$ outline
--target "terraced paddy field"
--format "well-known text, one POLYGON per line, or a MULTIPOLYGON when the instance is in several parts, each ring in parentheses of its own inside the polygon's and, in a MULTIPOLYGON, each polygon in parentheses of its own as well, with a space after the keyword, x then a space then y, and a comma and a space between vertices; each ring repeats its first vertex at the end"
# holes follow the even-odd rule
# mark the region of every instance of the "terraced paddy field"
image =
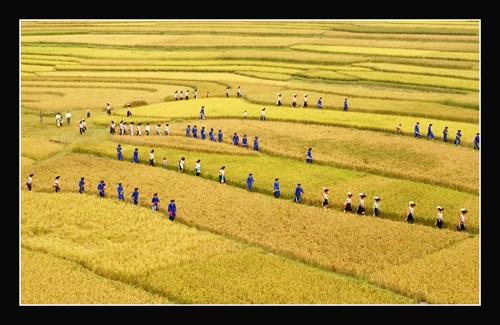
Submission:
POLYGON ((21 21, 21 127, 20 137, 21 235, 21 304, 480 304, 480 153, 472 148, 475 135, 480 131, 479 21, 271 21, 21 21), (342 212, 347 192, 352 192, 354 209, 358 207, 360 191, 366 194, 366 216, 342 212), (134 122, 134 135, 110 135, 110 122, 134 122), (185 136, 186 125, 206 128, 206 140, 185 136), (456 231, 461 207, 467 209, 465 233, 456 231), (405 222, 409 201, 416 201, 414 225, 405 222), (178 216, 173 222, 168 219, 167 204, 175 198, 178 216), (436 206, 444 206, 444 227, 436 228, 436 206), (223 130, 222 142, 209 142, 208 130, 223 130), (373 217, 373 196, 381 196, 381 217, 373 217), (297 183, 305 190, 300 205, 292 201, 297 183), (273 197, 273 179, 280 178, 281 198, 273 197), (117 201, 117 183, 124 184, 125 202, 117 201), (155 192, 160 199, 158 212, 151 211, 151 198, 155 192), (322 207, 324 186, 330 189, 328 210, 322 207), (106 198, 99 198, 97 186, 102 179, 106 184, 106 198), (132 189, 139 188, 138 206, 131 204, 132 189), (307 148, 313 148, 313 164, 305 164, 307 148), (54 177, 60 175, 61 192, 54 194, 54 177), (252 191, 248 191, 246 182, 249 172, 255 177, 252 191), (174 93, 189 91, 189 99, 176 100, 174 93), (422 138, 413 137, 415 123, 420 122, 422 138), (79 178, 85 177, 85 194, 78 193, 79 178), (87 131, 80 135, 78 122, 86 118, 87 131), (432 123, 435 140, 427 140, 427 126, 432 123), (201 175, 196 178, 194 170, 196 160, 201 159, 201 175), (219 169, 225 165, 225 185, 219 183, 219 169), (29 175, 34 174, 32 192, 24 185, 29 175), (155 167, 148 166, 149 154, 154 148, 155 167), (443 142, 442 129, 449 127, 449 142, 443 142), (184 156, 186 171, 179 173, 178 162, 184 156), (123 161, 117 161, 117 144, 123 148, 123 161), (55 113, 63 115, 63 126, 56 126, 55 113), (462 131, 461 144, 453 144, 457 130, 462 131), (139 153, 139 164, 131 163, 135 147, 139 153), (249 149, 241 147, 242 135, 248 136, 249 149), (252 150, 253 138, 259 137, 259 151, 252 150), (234 132, 240 136, 240 146, 231 143, 234 132), (68 111, 73 115, 68 126, 64 113, 68 111), (105 112, 106 102, 112 106, 111 116, 105 112), (291 106, 294 93, 298 96, 296 108, 291 106), (303 107, 303 97, 307 94, 309 107, 303 107), (151 126, 152 135, 145 135, 145 126, 151 126), (205 118, 200 120, 200 107, 204 106, 205 118), (169 135, 164 135, 164 125, 169 124, 169 135), (265 121, 258 118, 265 107, 265 121), (320 96, 324 107, 316 108, 320 96), (348 102, 348 111, 343 111, 345 98, 348 102), (282 106, 275 105, 280 93, 282 106), (132 116, 126 116, 129 103, 132 116), (136 135, 139 124, 143 135, 136 135), (402 134, 395 133, 400 123, 402 134))

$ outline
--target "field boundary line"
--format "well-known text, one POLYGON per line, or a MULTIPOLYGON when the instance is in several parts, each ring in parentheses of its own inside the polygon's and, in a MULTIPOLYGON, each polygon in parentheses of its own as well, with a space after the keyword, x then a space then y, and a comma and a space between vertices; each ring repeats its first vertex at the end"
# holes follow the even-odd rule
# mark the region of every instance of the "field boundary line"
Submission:
MULTIPOLYGON (((62 257, 59 255, 55 254, 49 250, 45 249, 39 249, 31 247, 25 244, 21 244, 21 248, 29 250, 33 252, 45 254, 50 256, 54 258, 69 262, 91 273, 100 278, 116 282, 121 283, 131 288, 140 290, 150 294, 159 296, 164 298, 177 304, 184 304, 188 303, 176 298, 172 294, 172 296, 167 295, 159 290, 156 290, 124 281, 111 276, 112 277, 105 276, 99 272, 94 271, 84 262, 78 261, 69 257, 62 257)), ((164 305, 169 305, 168 303, 164 305)))

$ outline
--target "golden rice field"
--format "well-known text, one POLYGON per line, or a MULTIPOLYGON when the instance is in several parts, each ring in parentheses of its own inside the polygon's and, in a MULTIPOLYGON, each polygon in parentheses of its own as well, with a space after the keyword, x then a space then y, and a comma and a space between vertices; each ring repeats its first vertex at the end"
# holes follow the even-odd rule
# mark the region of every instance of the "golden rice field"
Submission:
POLYGON ((260 248, 189 227, 180 223, 171 223, 161 214, 155 215, 148 209, 76 194, 62 194, 62 198, 43 193, 23 193, 23 203, 27 205, 22 214, 23 237, 22 248, 24 286, 26 291, 25 303, 80 303, 91 304, 134 303, 138 304, 181 303, 354 303, 411 303, 416 301, 389 290, 379 288, 367 282, 329 272, 273 254, 260 248), (61 199, 71 200, 78 207, 67 211, 60 209, 53 211, 47 207, 58 204, 61 199), (101 213, 103 209, 110 211, 106 216, 101 213))
MULTIPOLYGON (((169 198, 175 198, 179 211, 178 220, 185 224, 265 247, 275 253, 281 254, 334 271, 369 279, 372 272, 403 264, 459 242, 467 238, 465 234, 447 230, 436 230, 426 226, 412 225, 385 220, 376 220, 347 215, 336 211, 325 211, 315 207, 301 206, 259 194, 249 193, 242 189, 234 189, 206 180, 197 180, 190 176, 167 170, 139 165, 131 171, 121 167, 124 163, 102 158, 93 158, 83 155, 70 155, 52 159, 38 165, 33 169, 40 184, 35 191, 51 192, 52 174, 67 175, 61 182, 62 191, 76 192, 79 179, 83 176, 87 177, 88 184, 86 192, 96 196, 96 185, 100 179, 105 179, 109 187, 108 196, 116 198, 115 185, 122 181, 128 201, 133 188, 138 187, 141 193, 140 204, 149 207, 152 196, 156 189, 161 199, 161 213, 165 213, 165 205, 169 198), (311 232, 315 234, 314 241, 310 236, 311 232)), ((399 286, 390 288, 399 292, 399 286)))
POLYGON ((480 154, 473 147, 474 136, 480 131, 479 21, 76 21, 20 21, 20 187, 21 191, 20 304, 480 304, 480 154), (156 123, 170 124, 170 136, 110 136, 110 120, 139 123, 150 124, 154 135, 156 123), (196 140, 184 136, 187 124, 224 131, 224 143, 196 140), (353 208, 358 207, 358 192, 367 193, 365 218, 341 212, 347 191, 353 192, 353 208), (249 150, 230 144, 233 132, 248 135, 249 150), (415 225, 404 222, 409 200, 416 201, 415 225), (166 208, 170 199, 175 199, 178 211, 175 222, 168 221, 166 208), (467 208, 466 232, 456 232, 460 208, 467 208), (381 196, 382 218, 372 217, 373 196, 381 196), (438 205, 444 207, 444 229, 434 228, 438 205), (304 188, 302 205, 292 202, 297 182, 304 188), (190 100, 174 101, 174 91, 189 90, 190 100), (97 184, 101 179, 107 183, 105 200, 97 196, 97 184), (322 209, 322 187, 329 187, 329 209, 322 209), (160 199, 160 212, 151 212, 151 198, 157 192, 160 199), (117 182, 123 182, 126 203, 117 201, 117 182), (280 178, 281 199, 273 198, 273 180, 280 178), (226 166, 227 185, 218 184, 219 167, 226 166), (246 190, 246 178, 250 172, 255 178, 253 193, 246 190), (131 205, 131 191, 139 187, 139 206, 131 205), (80 136, 77 121, 86 118, 88 131, 80 136), (179 157, 186 157, 186 173, 178 173, 179 157), (422 139, 413 138, 415 122, 420 121, 422 139), (452 145, 458 128, 463 132, 461 146, 452 145), (313 165, 304 162, 308 147, 313 147, 313 165), (124 161, 116 161, 116 145, 122 144, 124 161), (201 177, 194 176, 194 162, 201 158, 201 177), (155 149, 155 167, 147 166, 149 151, 155 149), (251 149, 254 136, 260 137, 260 153, 251 149), (25 183, 29 174, 33 174, 33 192, 28 192, 25 183), (138 147, 140 164, 131 164, 133 149, 138 147), (61 193, 54 193, 53 181, 60 174, 61 193), (434 141, 426 139, 428 123, 433 123, 434 141), (85 176, 85 194, 78 194, 78 181, 85 176), (55 113, 63 114, 64 127, 56 127, 55 113), (448 126, 450 143, 442 143, 443 127, 448 126), (322 96, 324 110, 315 109, 318 98, 322 96), (308 109, 301 108, 304 94, 308 94, 308 109), (259 113, 266 106, 266 121, 259 121, 259 113), (205 107, 205 121, 198 119, 201 105, 205 107), (72 112, 71 125, 67 126, 64 113, 72 112), (292 94, 297 94, 297 108, 291 108, 292 94), (126 103, 131 103, 132 117, 126 117, 126 103), (105 113, 106 102, 113 108, 111 117, 105 113), (277 94, 282 94, 282 107, 276 107, 277 94), (342 111, 345 97, 349 103, 349 112, 342 111), (403 135, 394 133, 401 122, 403 135), (242 91, 241 99, 235 96, 239 85, 242 91), (160 163, 166 157, 167 168, 160 163))

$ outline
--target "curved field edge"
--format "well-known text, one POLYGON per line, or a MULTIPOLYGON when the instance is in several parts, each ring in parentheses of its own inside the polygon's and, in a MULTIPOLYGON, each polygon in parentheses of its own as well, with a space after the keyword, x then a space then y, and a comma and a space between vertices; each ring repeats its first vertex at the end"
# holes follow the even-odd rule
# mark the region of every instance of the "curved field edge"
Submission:
POLYGON ((404 291, 411 290, 417 292, 417 297, 426 297, 426 300, 432 303, 463 304, 480 304, 479 285, 479 238, 475 237, 461 241, 449 247, 402 265, 376 272, 370 275, 369 278, 379 283, 392 284, 399 282, 404 291), (455 274, 452 278, 442 275, 449 272, 455 274), (447 289, 454 287, 452 295, 447 289), (435 280, 430 282, 423 279, 433 278, 435 280), (404 282, 400 279, 404 277, 404 282), (445 259, 446 263, 442 263, 445 259), (428 267, 432 264, 432 268, 428 267))
POLYGON ((133 286, 97 275, 77 262, 52 255, 51 254, 22 247, 21 252, 21 304, 171 304, 176 302, 133 286))

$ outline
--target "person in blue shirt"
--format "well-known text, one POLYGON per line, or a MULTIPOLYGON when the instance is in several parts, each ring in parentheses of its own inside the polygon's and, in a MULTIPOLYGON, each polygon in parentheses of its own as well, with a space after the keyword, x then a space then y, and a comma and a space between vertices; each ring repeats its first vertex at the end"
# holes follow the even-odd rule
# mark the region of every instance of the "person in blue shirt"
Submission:
POLYGON ((257 136, 254 138, 253 145, 253 150, 255 151, 259 151, 259 140, 257 136))
POLYGON ((187 137, 190 137, 191 135, 191 129, 189 124, 186 128, 185 132, 185 136, 187 137))
POLYGON ((154 194, 154 195, 152 199, 152 209, 154 212, 158 211, 158 204, 160 201, 157 195, 159 194, 155 193, 154 194))
POLYGON ((242 144, 243 148, 246 148, 247 150, 248 146, 248 140, 246 135, 244 135, 242 139, 242 144))
POLYGON ((218 133, 218 141, 220 144, 223 140, 223 135, 222 130, 219 130, 218 133))
POLYGON ((274 196, 277 198, 281 197, 280 196, 280 191, 279 180, 280 179, 276 178, 274 184, 274 196))
POLYGON ((197 127, 195 124, 192 129, 192 132, 193 138, 198 138, 197 133, 197 127))
POLYGON ((247 187, 248 191, 252 192, 253 182, 254 184, 254 179, 252 174, 251 172, 248 176, 246 183, 247 183, 247 187))
POLYGON ((139 163, 139 157, 138 148, 136 148, 134 149, 133 158, 133 163, 139 163))
POLYGON ((83 194, 84 192, 84 188, 85 184, 84 177, 81 177, 81 178, 79 182, 79 193, 83 194))
POLYGON ((119 161, 122 161, 123 159, 122 153, 122 149, 121 144, 118 144, 117 149, 117 156, 119 161))
POLYGON ((216 141, 215 138, 214 134, 214 130, 212 127, 209 132, 209 138, 211 142, 215 142, 216 141))
POLYGON ((459 145, 461 143, 461 139, 462 133, 461 135, 461 130, 458 130, 456 134, 456 137, 454 143, 455 145, 459 145))
POLYGON ((204 125, 201 129, 200 133, 201 135, 201 140, 205 140, 206 138, 206 133, 204 125))
POLYGON ((317 108, 320 109, 321 109, 323 108, 322 103, 322 98, 321 96, 318 100, 317 104, 317 108))
POLYGON ((139 195, 138 188, 135 188, 133 194, 132 192, 132 197, 133 203, 134 205, 138 205, 139 197, 139 195))
POLYGON ((446 125, 443 131, 443 142, 447 142, 448 140, 448 128, 446 125))
POLYGON ((344 101, 344 106, 343 110, 346 111, 348 111, 348 100, 346 97, 344 101))
POLYGON ((477 133, 474 140, 474 149, 475 149, 479 150, 480 148, 479 143, 480 145, 480 133, 477 133))
POLYGON ((176 217, 176 207, 175 200, 171 199, 169 204, 168 207, 169 220, 174 221, 174 220, 176 217))
POLYGON ((308 150, 306 154, 306 161, 307 163, 311 163, 313 162, 312 155, 312 148, 308 148, 308 150))
POLYGON ((118 200, 120 201, 124 201, 124 190, 122 184, 123 183, 118 183, 117 191, 118 195, 118 200))
POLYGON ((105 197, 105 184, 103 180, 101 180, 100 183, 99 183, 97 188, 99 193, 99 196, 103 198, 105 197))
POLYGON ((414 135, 416 138, 420 138, 421 137, 420 132, 420 127, 419 122, 416 122, 416 124, 414 130, 414 135))
POLYGON ((427 134, 427 136, 429 140, 434 140, 434 135, 432 129, 432 124, 433 123, 429 124, 427 134))
POLYGON ((295 193, 294 202, 297 203, 301 203, 301 197, 304 192, 302 188, 300 182, 295 189, 295 193))
POLYGON ((239 137, 236 132, 235 134, 234 132, 233 140, 233 144, 237 146, 239 145, 239 137))

